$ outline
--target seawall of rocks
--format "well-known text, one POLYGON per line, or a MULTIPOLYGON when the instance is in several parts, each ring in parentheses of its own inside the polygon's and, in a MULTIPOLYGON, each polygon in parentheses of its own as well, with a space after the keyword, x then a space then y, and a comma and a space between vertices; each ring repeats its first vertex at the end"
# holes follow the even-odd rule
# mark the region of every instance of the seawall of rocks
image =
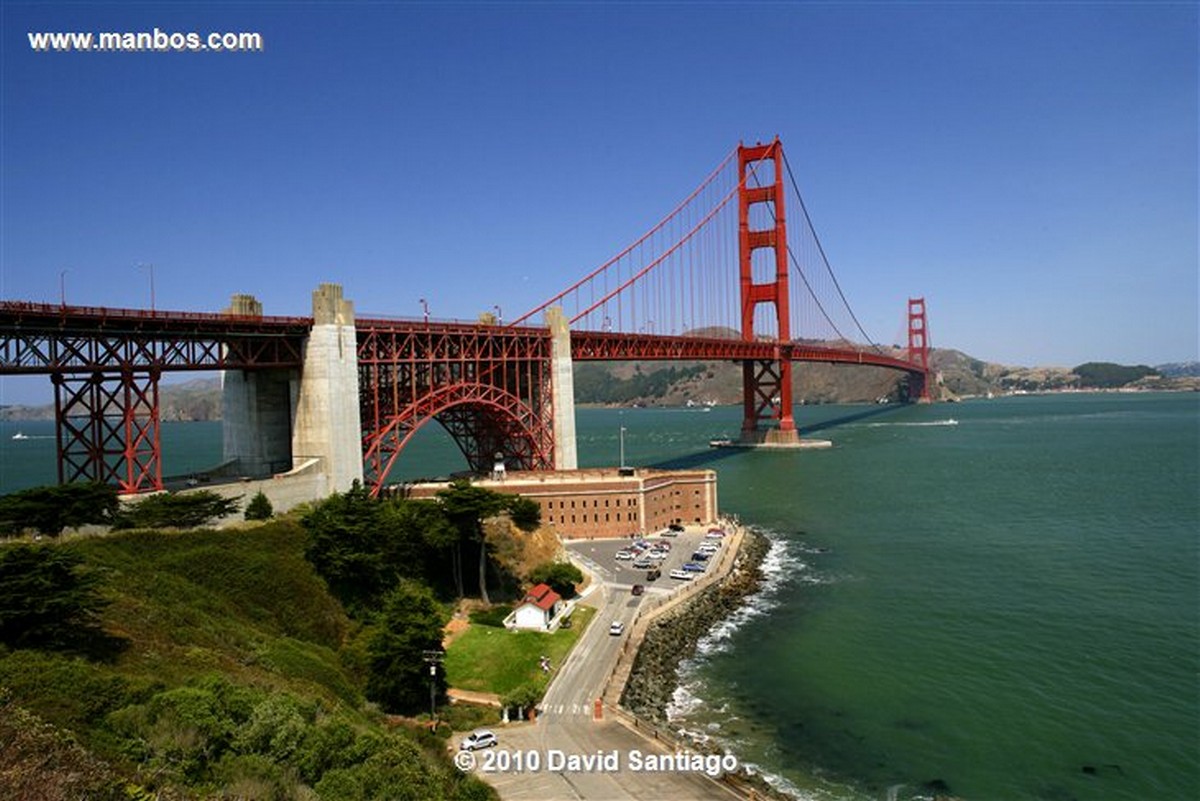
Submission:
POLYGON ((758 590, 763 579, 761 565, 770 547, 770 542, 765 535, 752 530, 747 530, 732 570, 723 581, 697 594, 692 600, 665 614, 650 626, 640 646, 620 704, 637 716, 649 721, 666 722, 666 709, 678 684, 679 665, 694 654, 698 643, 715 625, 737 610, 745 598, 758 590))

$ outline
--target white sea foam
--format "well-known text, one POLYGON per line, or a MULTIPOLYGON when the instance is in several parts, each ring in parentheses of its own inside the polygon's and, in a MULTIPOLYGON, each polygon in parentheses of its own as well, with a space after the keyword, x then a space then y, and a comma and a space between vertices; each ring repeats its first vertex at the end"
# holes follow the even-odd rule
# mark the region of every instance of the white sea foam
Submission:
POLYGON ((726 650, 734 633, 751 620, 763 616, 780 605, 779 595, 782 587, 789 578, 803 574, 810 567, 792 550, 790 541, 771 536, 771 544, 760 565, 763 581, 759 591, 745 598, 742 605, 726 618, 713 626, 708 633, 696 643, 696 658, 702 658, 726 650))
MULTIPOLYGON (((711 703, 705 682, 699 675, 701 666, 712 656, 731 648, 733 634, 750 621, 763 616, 781 605, 784 589, 795 584, 829 584, 842 579, 814 571, 803 556, 826 554, 826 549, 759 529, 770 541, 770 546, 760 565, 763 581, 758 591, 744 599, 742 605, 726 619, 718 623, 697 643, 695 656, 680 664, 679 682, 665 711, 668 721, 680 726, 676 733, 700 743, 715 742, 735 754, 746 744, 722 734, 724 727, 739 718, 733 715, 724 715, 718 719, 704 719, 709 715, 721 715, 728 710, 729 702, 711 703), (683 726, 694 716, 694 727, 683 726)), ((783 776, 765 770, 755 763, 742 763, 778 791, 801 801, 827 801, 835 797, 821 790, 811 791, 802 790, 783 776)))
POLYGON ((672 694, 671 700, 668 704, 666 710, 667 717, 669 721, 681 718, 685 718, 705 705, 700 692, 704 684, 698 679, 693 678, 689 681, 681 681, 672 694))
POLYGON ((917 422, 878 422, 865 424, 865 426, 874 428, 881 427, 933 427, 956 426, 960 423, 954 418, 949 418, 944 420, 917 422))

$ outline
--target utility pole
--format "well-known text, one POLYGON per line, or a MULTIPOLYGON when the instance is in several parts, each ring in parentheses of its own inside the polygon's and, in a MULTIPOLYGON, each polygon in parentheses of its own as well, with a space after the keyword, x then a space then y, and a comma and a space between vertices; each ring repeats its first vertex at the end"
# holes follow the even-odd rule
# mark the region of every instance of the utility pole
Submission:
POLYGON ((429 667, 430 684, 431 722, 431 730, 436 731, 437 724, 436 711, 436 685, 437 669, 445 655, 443 650, 425 650, 423 653, 423 660, 429 667))

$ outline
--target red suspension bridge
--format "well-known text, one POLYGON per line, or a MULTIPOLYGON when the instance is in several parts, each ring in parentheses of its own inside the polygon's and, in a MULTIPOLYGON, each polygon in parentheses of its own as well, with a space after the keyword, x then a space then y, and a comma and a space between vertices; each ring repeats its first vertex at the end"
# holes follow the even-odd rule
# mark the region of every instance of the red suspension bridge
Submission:
POLYGON ((905 372, 909 400, 928 401, 931 383, 925 302, 920 297, 907 301, 907 347, 880 347, 866 334, 837 281, 809 217, 779 139, 736 149, 677 207, 634 243, 575 283, 512 322, 452 323, 405 319, 354 319, 353 310, 328 284, 314 294, 314 317, 265 317, 256 301, 243 297, 224 313, 125 310, 0 301, 0 374, 48 374, 53 381, 60 481, 101 480, 131 493, 162 488, 158 380, 165 371, 225 370, 226 457, 248 472, 286 473, 305 456, 320 457, 333 490, 361 477, 377 492, 413 433, 434 419, 457 441, 473 470, 486 470, 498 452, 514 467, 536 469, 575 467, 569 368, 574 360, 728 360, 743 365, 743 441, 785 445, 798 440, 792 409, 792 368, 795 361, 871 365, 905 372), (799 211, 790 226, 786 211, 794 200, 799 211), (346 338, 355 343, 347 362, 346 338))

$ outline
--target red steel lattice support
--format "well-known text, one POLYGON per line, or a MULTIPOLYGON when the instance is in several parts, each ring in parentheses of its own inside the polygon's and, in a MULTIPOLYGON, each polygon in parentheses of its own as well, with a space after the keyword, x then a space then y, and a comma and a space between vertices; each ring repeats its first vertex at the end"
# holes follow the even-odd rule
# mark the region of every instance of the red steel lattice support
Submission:
MULTIPOLYGON (((771 144, 749 147, 739 146, 739 268, 742 340, 747 342, 756 340, 754 324, 756 308, 761 304, 772 304, 777 322, 776 342, 789 343, 791 339, 790 328, 787 239, 784 200, 782 145, 777 137, 771 144), (760 249, 771 250, 774 256, 774 278, 756 284, 753 272, 753 253, 760 249), (764 160, 773 162, 773 183, 763 186, 747 186, 748 168, 764 160), (751 208, 758 204, 769 204, 774 226, 764 229, 751 229, 751 208)), ((779 432, 795 432, 792 408, 792 362, 777 352, 770 361, 743 361, 743 390, 744 412, 742 431, 743 438, 752 438, 762 433, 761 423, 773 423, 779 432)))
POLYGON ((59 481, 64 484, 82 480, 116 484, 121 493, 132 493, 162 489, 158 370, 140 374, 126 368, 119 373, 96 372, 85 375, 54 373, 52 379, 54 385, 59 481))
POLYGON ((910 298, 908 302, 908 360, 922 372, 912 374, 916 392, 910 391, 910 397, 914 395, 919 402, 926 403, 931 402, 930 385, 929 346, 925 302, 923 298, 910 298))

